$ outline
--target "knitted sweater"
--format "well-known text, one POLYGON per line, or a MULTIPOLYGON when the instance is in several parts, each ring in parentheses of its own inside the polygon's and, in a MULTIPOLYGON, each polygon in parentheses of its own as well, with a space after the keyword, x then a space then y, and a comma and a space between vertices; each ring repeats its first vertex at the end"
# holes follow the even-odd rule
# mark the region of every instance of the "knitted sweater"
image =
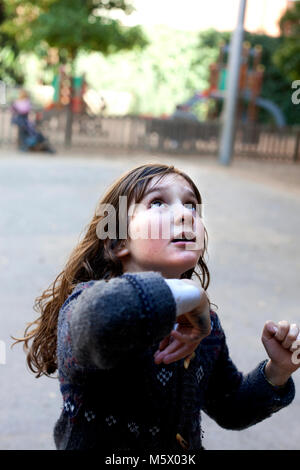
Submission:
POLYGON ((198 346, 188 368, 184 367, 182 360, 169 364, 155 364, 153 356, 160 342, 172 329, 176 320, 176 303, 169 287, 160 273, 151 271, 140 273, 128 273, 110 280, 93 280, 78 284, 60 309, 57 334, 57 354, 60 388, 63 398, 63 408, 54 428, 54 438, 57 449, 96 449, 103 452, 119 452, 131 450, 139 452, 166 451, 176 453, 201 449, 201 409, 221 426, 228 429, 241 430, 261 421, 287 405, 293 400, 295 393, 294 383, 291 377, 283 388, 274 387, 267 382, 263 372, 266 361, 262 361, 253 371, 245 375, 239 371, 230 359, 224 332, 216 313, 211 311, 211 333, 198 346))

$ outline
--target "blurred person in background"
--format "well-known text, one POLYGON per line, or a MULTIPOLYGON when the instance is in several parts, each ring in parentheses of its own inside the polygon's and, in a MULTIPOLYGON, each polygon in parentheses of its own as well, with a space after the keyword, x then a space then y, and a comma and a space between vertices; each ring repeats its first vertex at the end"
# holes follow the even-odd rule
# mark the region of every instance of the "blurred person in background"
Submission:
POLYGON ((55 153, 54 149, 50 145, 46 138, 43 135, 43 134, 37 131, 33 123, 29 121, 29 114, 32 109, 31 101, 29 95, 25 89, 21 89, 19 93, 19 97, 13 102, 11 110, 12 110, 12 123, 18 125, 18 144, 19 150, 24 151, 28 151, 32 150, 39 151, 46 151, 50 153, 55 153))

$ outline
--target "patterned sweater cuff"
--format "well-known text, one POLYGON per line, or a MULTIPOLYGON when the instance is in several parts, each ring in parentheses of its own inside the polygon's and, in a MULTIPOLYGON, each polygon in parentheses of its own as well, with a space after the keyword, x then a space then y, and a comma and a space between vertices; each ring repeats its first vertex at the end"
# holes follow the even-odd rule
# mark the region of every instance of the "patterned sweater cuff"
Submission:
POLYGON ((275 386, 270 383, 267 379, 264 371, 266 363, 268 362, 268 358, 260 363, 257 370, 258 374, 258 379, 260 383, 262 388, 266 394, 270 396, 273 406, 273 410, 280 409, 290 404, 293 400, 295 396, 295 387, 293 379, 290 377, 284 386, 275 386))

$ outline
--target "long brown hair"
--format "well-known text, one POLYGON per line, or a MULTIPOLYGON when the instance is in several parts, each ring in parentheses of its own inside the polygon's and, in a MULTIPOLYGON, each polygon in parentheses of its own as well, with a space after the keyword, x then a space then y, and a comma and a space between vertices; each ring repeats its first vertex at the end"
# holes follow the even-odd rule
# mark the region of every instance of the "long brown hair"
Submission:
MULTIPOLYGON (((64 268, 50 285, 35 301, 33 309, 41 315, 34 321, 28 324, 25 330, 23 338, 14 338, 16 344, 24 341, 24 350, 27 354, 27 363, 31 371, 35 373, 37 378, 43 375, 49 376, 57 370, 56 352, 58 315, 61 307, 78 283, 93 280, 108 280, 123 273, 121 260, 115 255, 114 250, 119 242, 118 237, 114 240, 110 238, 100 239, 97 234, 97 225, 104 216, 97 211, 98 204, 110 204, 115 208, 116 216, 116 233, 119 234, 119 220, 127 220, 127 214, 119 214, 119 196, 126 196, 128 207, 132 202, 139 203, 142 199, 145 191, 150 180, 155 176, 163 177, 167 174, 174 173, 182 176, 189 182, 195 193, 198 203, 202 204, 201 196, 196 186, 188 175, 173 166, 154 163, 149 163, 137 167, 127 172, 114 182, 99 201, 90 223, 86 226, 83 238, 72 251, 64 268), (33 342, 29 347, 29 341, 33 342)), ((210 280, 210 275, 204 259, 207 249, 208 236, 205 228, 204 253, 198 260, 199 274, 195 269, 191 269, 183 274, 180 278, 190 278, 194 274, 198 277, 203 288, 207 290, 210 280)))

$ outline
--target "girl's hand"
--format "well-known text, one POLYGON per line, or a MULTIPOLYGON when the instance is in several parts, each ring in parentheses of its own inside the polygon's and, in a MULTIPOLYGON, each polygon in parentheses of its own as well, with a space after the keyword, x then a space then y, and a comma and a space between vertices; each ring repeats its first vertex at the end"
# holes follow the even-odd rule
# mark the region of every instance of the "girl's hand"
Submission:
POLYGON ((188 364, 193 356, 194 351, 200 343, 198 340, 190 343, 186 343, 184 339, 178 331, 174 330, 169 335, 163 339, 159 345, 159 348, 154 355, 154 362, 157 364, 163 363, 168 364, 178 361, 184 358, 186 359, 185 364, 188 364), (178 334, 176 340, 173 336, 174 331, 178 334))
POLYGON ((265 368, 265 372, 266 376, 270 382, 277 386, 282 385, 287 381, 291 374, 297 370, 300 366, 300 352, 298 349, 300 345, 300 342, 298 337, 300 329, 297 324, 291 324, 286 321, 281 321, 277 324, 271 321, 267 321, 264 326, 262 336, 262 342, 270 359, 265 368))
POLYGON ((203 339, 210 334, 211 330, 210 312, 208 298, 207 300, 206 294, 202 304, 190 312, 184 314, 177 317, 177 328, 171 331, 171 333, 160 342, 159 348, 154 355, 156 365, 162 362, 168 364, 179 360, 185 358, 185 367, 188 367, 189 362, 193 356, 195 350, 203 339))

